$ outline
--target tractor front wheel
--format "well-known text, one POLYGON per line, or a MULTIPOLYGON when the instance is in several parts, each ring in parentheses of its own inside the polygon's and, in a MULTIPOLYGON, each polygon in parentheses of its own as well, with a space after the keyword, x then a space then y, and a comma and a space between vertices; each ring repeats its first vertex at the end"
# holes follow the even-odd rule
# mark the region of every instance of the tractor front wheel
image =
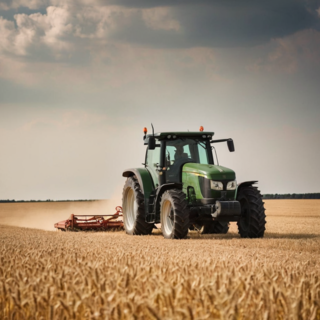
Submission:
POLYGON ((164 237, 168 239, 182 239, 186 238, 188 234, 189 224, 189 211, 187 205, 186 197, 184 193, 180 190, 176 189, 172 189, 164 192, 161 199, 160 213, 161 217, 161 226, 162 232, 164 237))
POLYGON ((247 186, 240 189, 237 199, 241 205, 241 216, 237 223, 240 236, 243 238, 262 238, 264 235, 266 221, 265 218, 266 218, 264 204, 259 190, 255 187, 251 186, 247 186))
POLYGON ((147 235, 152 233, 153 227, 154 225, 146 222, 145 219, 144 196, 141 190, 139 183, 134 176, 128 178, 124 186, 122 203, 124 228, 125 228, 127 234, 132 235, 147 235))

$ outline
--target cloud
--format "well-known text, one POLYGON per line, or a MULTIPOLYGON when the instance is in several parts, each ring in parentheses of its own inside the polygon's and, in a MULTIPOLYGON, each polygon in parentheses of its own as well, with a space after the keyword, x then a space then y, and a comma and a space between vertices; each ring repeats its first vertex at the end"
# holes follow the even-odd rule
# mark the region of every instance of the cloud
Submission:
MULTIPOLYGON (((98 48, 105 49, 108 44, 116 40, 109 41, 116 29, 131 27, 126 23, 133 16, 137 14, 137 10, 127 9, 120 9, 116 7, 109 6, 99 7, 86 7, 76 8, 72 6, 48 6, 45 14, 35 13, 29 15, 25 14, 14 14, 15 23, 0 16, 0 53, 10 55, 22 56, 26 59, 41 61, 59 61, 73 63, 82 63, 86 57, 91 52, 95 52, 98 48)), ((161 19, 152 25, 155 27, 165 20, 162 14, 161 19)), ((147 13, 146 18, 152 23, 147 13)))
POLYGON ((107 3, 102 1, 94 0, 86 0, 80 1, 68 0, 64 1, 58 0, 43 1, 39 0, 15 0, 2 3, 2 7, 8 10, 26 8, 34 10, 37 6, 41 12, 32 14, 18 13, 13 16, 17 26, 2 18, 0 28, 2 34, 0 45, 15 54, 29 56, 37 54, 43 57, 51 54, 54 59, 68 61, 82 47, 82 52, 86 51, 88 47, 104 46, 108 43, 120 42, 157 48, 224 47, 249 47, 266 43, 275 38, 281 38, 295 33, 302 30, 319 28, 318 1, 306 2, 302 0, 238 1, 183 1, 130 1, 120 0, 107 3), (47 12, 42 13, 45 7, 47 12))
POLYGON ((163 7, 161 8, 155 8, 147 9, 143 10, 142 15, 143 19, 145 22, 147 27, 152 29, 159 30, 170 30, 179 31, 181 30, 181 26, 179 22, 172 17, 172 14, 169 8, 163 7))
POLYGON ((213 5, 193 7, 189 6, 174 9, 178 20, 184 29, 187 36, 187 43, 201 46, 224 47, 241 47, 252 46, 266 43, 273 38, 285 37, 298 31, 313 27, 317 23, 317 19, 301 2, 284 0, 276 2, 256 2, 249 5, 245 2, 241 1, 239 4, 235 4, 232 8, 225 2, 219 5, 213 5))
POLYGON ((65 40, 72 31, 72 25, 70 22, 70 14, 66 9, 57 7, 47 7, 47 14, 35 13, 30 15, 22 14, 17 14, 14 16, 17 27, 15 27, 14 23, 0 17, 0 34, 2 35, 0 39, 0 49, 5 53, 13 54, 19 56, 30 56, 34 54, 41 58, 41 54, 45 49, 47 54, 54 55, 57 59, 63 52, 67 53, 72 50, 72 42, 65 40))
POLYGON ((30 9, 38 9, 46 6, 50 3, 49 2, 48 0, 1 0, 0 5, 0 10, 3 10, 16 9, 20 7, 24 7, 30 9))
POLYGON ((283 73, 291 74, 299 72, 306 72, 310 74, 314 73, 318 75, 320 67, 320 31, 309 29, 298 32, 295 34, 285 38, 273 39, 271 45, 271 50, 266 50, 264 56, 260 57, 248 68, 256 72, 283 73))
MULTIPOLYGON (((65 101, 76 103, 90 100, 100 89, 113 97, 123 89, 133 91, 141 85, 153 83, 155 87, 164 83, 179 87, 182 83, 196 81, 230 82, 237 74, 267 72, 274 73, 294 73, 306 67, 310 69, 312 64, 319 70, 316 56, 320 55, 315 21, 320 21, 316 12, 320 6, 298 0, 264 1, 199 1, 195 5, 194 1, 127 1, 108 2, 96 0, 51 0, 47 2, 37 2, 40 7, 47 5, 44 11, 30 14, 18 13, 14 15, 14 22, 0 17, 0 64, 2 81, 0 100, 8 103, 25 101, 39 103, 47 98, 47 104, 61 105, 65 101), (19 95, 14 94, 18 89, 19 95), (308 60, 312 61, 308 67, 308 60)), ((8 6, 24 5, 24 1, 6 2, 8 6)))
POLYGON ((135 27, 131 27, 126 39, 130 39, 141 43, 155 45, 160 42, 162 46, 191 47, 197 46, 216 47, 227 47, 250 46, 258 45, 267 42, 273 38, 283 37, 308 28, 319 28, 319 21, 317 11, 319 7, 319 1, 290 0, 272 0, 268 1, 260 0, 231 1, 213 0, 186 1, 172 0, 163 1, 155 0, 118 0, 111 3, 127 7, 144 9, 152 7, 155 11, 165 7, 170 13, 173 20, 179 24, 180 33, 176 36, 174 42, 169 38, 167 34, 154 33, 153 43, 147 32, 141 37, 141 29, 137 22, 135 27), (167 42, 162 38, 167 37, 167 42))

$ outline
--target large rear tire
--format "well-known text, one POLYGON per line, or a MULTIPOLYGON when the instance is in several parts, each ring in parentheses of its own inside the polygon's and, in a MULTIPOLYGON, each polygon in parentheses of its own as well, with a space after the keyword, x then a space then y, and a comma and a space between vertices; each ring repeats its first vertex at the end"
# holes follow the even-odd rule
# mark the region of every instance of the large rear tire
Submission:
POLYGON ((175 189, 171 189, 163 193, 161 200, 160 208, 161 222, 161 226, 162 232, 164 237, 168 239, 182 239, 186 238, 188 234, 189 224, 189 211, 187 205, 186 196, 181 190, 175 189))
POLYGON ((150 224, 145 221, 144 194, 141 192, 141 188, 135 176, 128 178, 124 186, 123 191, 122 205, 123 211, 123 215, 124 227, 127 234, 132 235, 147 235, 152 233, 153 228, 154 224, 150 224))
POLYGON ((212 222, 205 223, 200 230, 201 234, 224 234, 228 233, 229 227, 229 222, 212 221, 212 222))
POLYGON ((247 186, 240 189, 237 199, 241 205, 241 216, 238 222, 237 222, 239 233, 242 238, 262 238, 264 235, 266 221, 265 218, 266 218, 264 204, 262 200, 262 196, 260 192, 256 187, 251 186, 247 186))

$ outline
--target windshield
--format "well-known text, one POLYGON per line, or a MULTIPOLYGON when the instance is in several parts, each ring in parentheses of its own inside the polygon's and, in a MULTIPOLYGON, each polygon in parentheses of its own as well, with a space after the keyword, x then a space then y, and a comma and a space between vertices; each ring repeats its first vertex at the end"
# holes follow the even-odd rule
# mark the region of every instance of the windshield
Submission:
POLYGON ((187 139, 179 138, 181 139, 169 140, 166 141, 166 166, 168 167, 172 166, 179 161, 179 162, 184 161, 181 159, 189 160, 186 162, 190 162, 204 164, 209 164, 207 150, 205 141, 201 141, 194 139, 187 139))

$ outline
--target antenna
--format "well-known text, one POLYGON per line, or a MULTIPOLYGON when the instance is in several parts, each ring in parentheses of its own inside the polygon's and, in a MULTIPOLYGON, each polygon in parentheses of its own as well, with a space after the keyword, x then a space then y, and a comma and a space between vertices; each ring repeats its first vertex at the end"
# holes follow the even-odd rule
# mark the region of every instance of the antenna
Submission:
POLYGON ((154 135, 154 128, 152 123, 151 122, 153 137, 154 135))

